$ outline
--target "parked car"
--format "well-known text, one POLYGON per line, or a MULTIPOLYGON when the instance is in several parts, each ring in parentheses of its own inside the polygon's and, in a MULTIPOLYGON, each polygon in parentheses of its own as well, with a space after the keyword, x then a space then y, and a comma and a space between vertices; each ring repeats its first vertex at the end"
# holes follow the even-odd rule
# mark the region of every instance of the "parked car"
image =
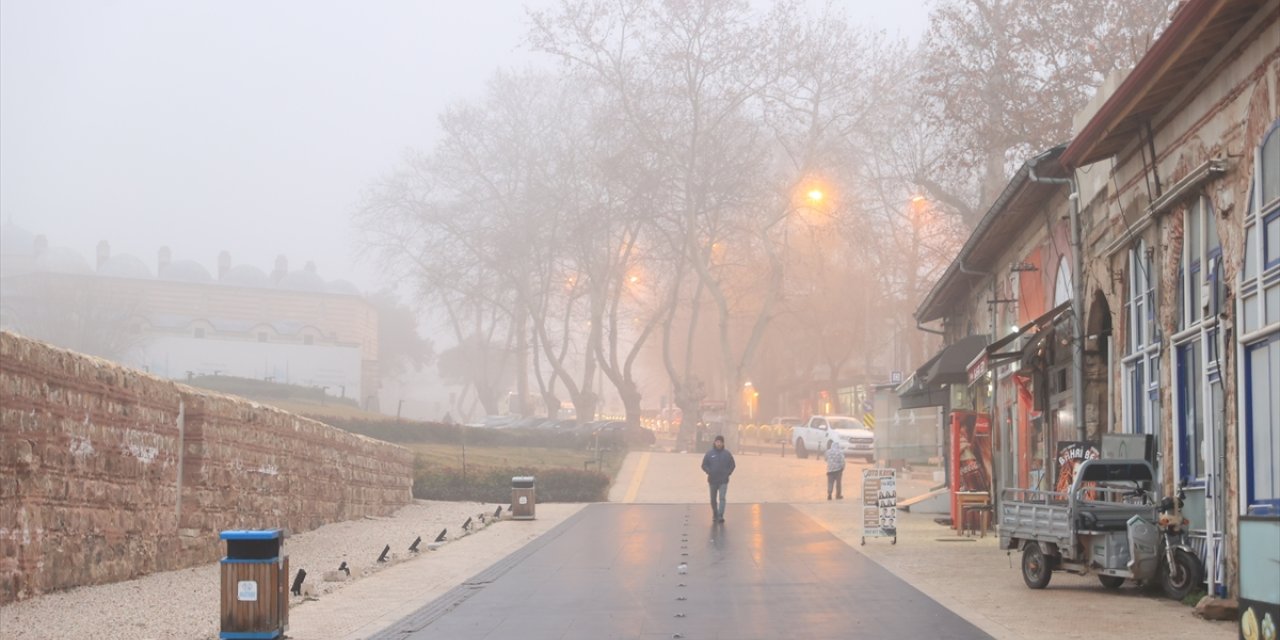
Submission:
POLYGON ((501 428, 516 429, 531 429, 536 428, 546 421, 546 419, 541 417, 531 417, 527 418, 521 418, 511 421, 501 428))
POLYGON ((811 453, 819 455, 825 452, 828 446, 840 446, 846 457, 862 457, 868 462, 874 461, 874 450, 875 438, 873 432, 865 428, 862 422, 856 418, 848 416, 812 416, 805 425, 794 427, 791 432, 791 440, 794 444, 797 457, 804 458, 811 453))
POLYGON ((559 431, 564 431, 566 432, 575 430, 578 426, 577 421, 572 419, 551 419, 544 422, 537 426, 537 429, 559 431))
POLYGON ((463 426, 475 428, 505 428, 518 419, 518 416, 502 415, 488 415, 480 420, 467 423, 463 426))

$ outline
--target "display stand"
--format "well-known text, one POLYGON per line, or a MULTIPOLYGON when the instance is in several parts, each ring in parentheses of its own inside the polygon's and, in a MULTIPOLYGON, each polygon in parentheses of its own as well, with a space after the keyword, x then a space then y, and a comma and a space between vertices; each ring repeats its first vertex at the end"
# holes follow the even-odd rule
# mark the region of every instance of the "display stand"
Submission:
POLYGON ((862 496, 863 526, 862 545, 866 544, 867 537, 892 537, 892 545, 897 542, 896 521, 896 504, 897 500, 896 483, 896 473, 895 469, 872 468, 862 470, 862 496))

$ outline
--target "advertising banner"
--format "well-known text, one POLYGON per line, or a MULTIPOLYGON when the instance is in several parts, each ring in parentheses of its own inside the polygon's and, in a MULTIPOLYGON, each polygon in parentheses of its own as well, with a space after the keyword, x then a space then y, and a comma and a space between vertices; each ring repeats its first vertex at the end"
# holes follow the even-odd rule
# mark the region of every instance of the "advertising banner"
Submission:
POLYGON ((1056 464, 1058 468, 1057 479, 1054 490, 1058 492, 1067 492, 1076 476, 1077 470, 1080 464, 1087 460, 1099 459, 1101 455, 1098 445, 1085 441, 1059 441, 1057 448, 1056 464))
POLYGON ((897 500, 896 483, 896 471, 892 469, 871 468, 862 470, 862 507, 863 533, 862 541, 864 545, 867 537, 892 537, 896 545, 896 504, 897 500))

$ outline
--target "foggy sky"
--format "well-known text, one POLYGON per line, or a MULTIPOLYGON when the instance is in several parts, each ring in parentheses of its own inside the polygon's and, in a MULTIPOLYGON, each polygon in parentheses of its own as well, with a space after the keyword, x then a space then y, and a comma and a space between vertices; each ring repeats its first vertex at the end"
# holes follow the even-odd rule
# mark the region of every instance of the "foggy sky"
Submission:
MULTIPOLYGON (((132 253, 154 270, 157 248, 170 245, 175 260, 192 258, 214 272, 218 251, 229 250, 236 264, 247 263, 269 272, 276 254, 286 254, 294 270, 313 259, 325 279, 346 278, 364 289, 378 289, 383 281, 371 265, 356 261, 350 217, 364 187, 396 166, 405 148, 428 149, 435 137, 437 115, 451 103, 478 97, 495 69, 551 64, 523 49, 525 6, 545 7, 551 0, 319 2, 0 1, 0 219, 48 236, 51 246, 70 246, 92 263, 96 242, 108 239, 114 253, 132 253)), ((927 16, 923 0, 881 4, 851 0, 846 5, 855 22, 916 38, 923 31, 927 16)))

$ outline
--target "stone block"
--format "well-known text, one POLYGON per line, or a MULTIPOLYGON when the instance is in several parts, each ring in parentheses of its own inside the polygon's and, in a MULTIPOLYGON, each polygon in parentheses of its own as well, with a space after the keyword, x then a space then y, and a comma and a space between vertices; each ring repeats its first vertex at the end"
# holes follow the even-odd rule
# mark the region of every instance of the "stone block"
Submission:
POLYGON ((1207 620, 1237 620, 1239 603, 1236 599, 1222 599, 1207 594, 1195 605, 1194 614, 1207 620))

